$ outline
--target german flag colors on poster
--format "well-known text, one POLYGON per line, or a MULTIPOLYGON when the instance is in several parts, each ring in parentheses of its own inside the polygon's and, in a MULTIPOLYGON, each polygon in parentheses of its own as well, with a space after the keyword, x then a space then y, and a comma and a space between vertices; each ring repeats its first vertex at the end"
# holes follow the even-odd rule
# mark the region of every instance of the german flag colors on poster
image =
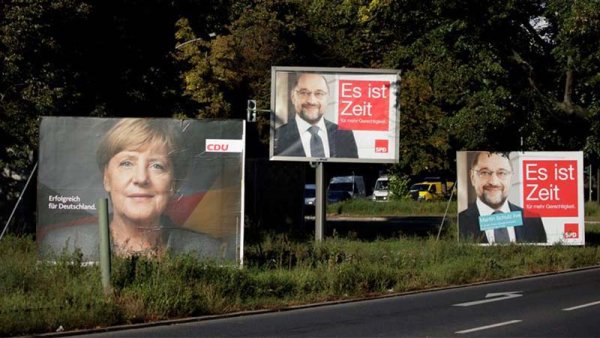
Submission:
POLYGON ((184 253, 227 263, 241 263, 243 251, 243 191, 245 120, 183 120, 163 118, 125 118, 43 117, 40 128, 40 156, 37 191, 37 240, 41 257, 48 259, 79 250, 86 262, 99 260, 98 199, 108 199, 110 239, 112 253, 120 256, 139 255, 155 257, 168 252, 172 254, 184 253))

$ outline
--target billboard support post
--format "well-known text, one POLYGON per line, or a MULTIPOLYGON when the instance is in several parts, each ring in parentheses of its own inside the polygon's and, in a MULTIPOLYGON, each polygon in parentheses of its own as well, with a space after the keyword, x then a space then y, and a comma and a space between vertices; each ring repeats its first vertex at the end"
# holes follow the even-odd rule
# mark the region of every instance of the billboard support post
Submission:
POLYGON ((99 236, 100 240, 99 243, 101 275, 102 284, 105 294, 109 294, 112 289, 110 279, 111 272, 110 249, 110 242, 108 220, 108 200, 105 198, 98 199, 98 204, 99 236))
POLYGON ((315 181, 315 241, 319 242, 323 240, 323 232, 326 215, 325 193, 324 182, 324 167, 323 162, 316 162, 315 167, 315 174, 316 172, 315 181))
MULTIPOLYGON (((316 169, 315 196, 315 241, 319 242, 323 240, 327 200, 323 166, 325 162, 356 163, 399 163, 399 158, 400 114, 399 103, 400 70, 392 69, 334 68, 326 67, 286 67, 272 66, 271 77, 269 157, 270 161, 283 161, 306 162, 316 169), (302 112, 304 104, 314 97, 318 106, 318 113, 314 116, 306 116, 302 112)), ((254 105, 250 105, 248 112, 251 120, 254 105)))
POLYGON ((592 170, 592 166, 590 163, 589 168, 589 176, 588 182, 589 180, 588 187, 588 201, 592 202, 592 190, 593 192, 592 185, 593 181, 592 180, 593 175, 592 170))
POLYGON ((456 187, 455 184, 452 188, 450 196, 448 200, 446 209, 439 228, 436 240, 439 241, 441 234, 443 226, 445 222, 446 217, 448 213, 449 207, 453 197, 454 193, 455 189, 456 191, 456 187))

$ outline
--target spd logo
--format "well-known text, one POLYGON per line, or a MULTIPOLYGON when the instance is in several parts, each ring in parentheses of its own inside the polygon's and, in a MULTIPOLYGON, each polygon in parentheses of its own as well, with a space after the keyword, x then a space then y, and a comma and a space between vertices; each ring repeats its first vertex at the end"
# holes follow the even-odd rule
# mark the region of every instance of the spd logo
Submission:
POLYGON ((566 239, 575 239, 579 238, 579 225, 576 223, 565 223, 564 226, 563 238, 566 239))
POLYGON ((384 139, 377 139, 379 140, 375 140, 375 153, 388 153, 388 140, 384 139))

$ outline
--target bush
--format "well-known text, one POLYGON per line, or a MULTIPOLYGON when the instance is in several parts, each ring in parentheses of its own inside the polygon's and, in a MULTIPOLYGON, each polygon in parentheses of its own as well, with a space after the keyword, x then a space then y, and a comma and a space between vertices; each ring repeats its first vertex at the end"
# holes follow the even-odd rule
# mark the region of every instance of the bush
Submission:
POLYGON ((401 176, 393 174, 388 176, 389 178, 389 190, 391 193, 391 199, 405 199, 409 198, 408 195, 410 187, 410 179, 407 175, 401 176))

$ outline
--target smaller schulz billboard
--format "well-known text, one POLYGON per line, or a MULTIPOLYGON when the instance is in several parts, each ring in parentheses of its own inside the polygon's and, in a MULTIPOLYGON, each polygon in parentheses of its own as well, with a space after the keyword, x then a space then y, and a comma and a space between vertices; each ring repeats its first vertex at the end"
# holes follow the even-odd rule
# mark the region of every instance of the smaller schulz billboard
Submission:
POLYGON ((458 219, 459 240, 471 240, 483 244, 519 243, 579 245, 585 245, 583 181, 583 152, 505 152, 469 151, 457 153, 458 219))
POLYGON ((337 68, 292 67, 272 67, 270 160, 387 163, 398 163, 399 117, 399 93, 400 73, 396 70, 337 68))

